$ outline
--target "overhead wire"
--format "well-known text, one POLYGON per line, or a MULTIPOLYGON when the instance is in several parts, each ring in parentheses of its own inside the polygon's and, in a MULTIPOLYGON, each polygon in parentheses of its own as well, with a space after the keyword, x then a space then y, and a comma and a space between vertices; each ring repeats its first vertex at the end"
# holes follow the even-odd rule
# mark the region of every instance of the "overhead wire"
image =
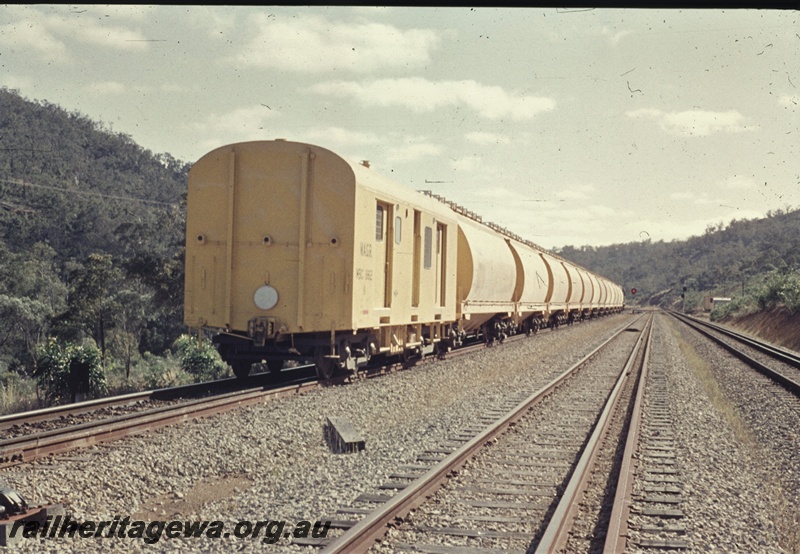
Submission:
POLYGON ((87 196, 92 196, 119 200, 171 207, 181 207, 185 209, 185 206, 179 202, 175 203, 165 202, 140 198, 106 194, 98 192, 75 190, 52 186, 37 184, 21 180, 12 180, 0 178, 0 182, 26 187, 36 188, 50 190, 70 194, 75 194, 87 196))

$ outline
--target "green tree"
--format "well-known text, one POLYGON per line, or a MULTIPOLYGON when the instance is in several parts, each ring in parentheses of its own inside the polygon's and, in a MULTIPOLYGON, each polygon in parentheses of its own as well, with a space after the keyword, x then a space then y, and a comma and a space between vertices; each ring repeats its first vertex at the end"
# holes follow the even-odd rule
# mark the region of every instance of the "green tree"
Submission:
POLYGON ((106 349, 106 335, 108 327, 113 323, 115 306, 112 300, 112 292, 122 280, 122 271, 113 265, 111 255, 95 253, 89 255, 84 265, 78 267, 72 272, 69 288, 68 310, 59 320, 68 328, 77 329, 86 333, 93 338, 100 348, 101 354, 105 359, 106 349))
POLYGON ((157 255, 152 252, 139 252, 125 262, 124 268, 129 278, 138 280, 152 292, 152 307, 149 311, 142 337, 142 349, 159 354, 167 350, 172 344, 185 330, 183 323, 183 294, 184 278, 183 247, 171 255, 157 255))
POLYGON ((112 316, 114 327, 110 334, 111 351, 116 357, 121 358, 124 364, 126 380, 130 378, 130 370, 132 362, 138 355, 142 332, 148 320, 148 315, 154 307, 153 299, 154 295, 153 291, 140 282, 133 280, 126 280, 119 289, 112 293, 109 303, 110 312, 112 316))
POLYGON ((66 304, 66 287, 59 277, 54 263, 55 251, 46 244, 37 243, 28 251, 13 253, 0 242, 0 358, 23 374, 32 371, 35 346, 44 339, 49 330, 51 317, 63 310, 66 304))

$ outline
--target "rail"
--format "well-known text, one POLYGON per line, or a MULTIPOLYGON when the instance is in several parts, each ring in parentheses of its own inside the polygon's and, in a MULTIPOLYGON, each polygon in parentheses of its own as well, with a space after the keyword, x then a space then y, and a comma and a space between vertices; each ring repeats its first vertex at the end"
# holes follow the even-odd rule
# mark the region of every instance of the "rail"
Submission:
POLYGON ((192 418, 209 416, 244 406, 262 402, 267 398, 275 398, 297 394, 321 386, 318 381, 308 381, 275 389, 251 388, 170 406, 162 407, 89 422, 82 424, 17 437, 0 441, 0 468, 29 462, 50 454, 59 453, 104 442, 182 422, 192 418))
POLYGON ((606 534, 606 539, 603 550, 604 553, 611 553, 622 554, 626 551, 628 523, 632 501, 635 472, 637 465, 637 453, 643 417, 645 391, 649 370, 649 362, 651 347, 649 336, 644 353, 640 375, 627 435, 612 509, 606 534))
MULTIPOLYGON (((242 381, 236 377, 204 382, 150 390, 90 400, 0 416, 0 431, 27 424, 38 423, 87 413, 105 408, 126 406, 142 402, 155 400, 164 401, 196 396, 222 390, 231 390, 242 386, 242 381)), ((249 378, 251 384, 259 383, 264 379, 270 378, 269 374, 257 374, 249 378)))

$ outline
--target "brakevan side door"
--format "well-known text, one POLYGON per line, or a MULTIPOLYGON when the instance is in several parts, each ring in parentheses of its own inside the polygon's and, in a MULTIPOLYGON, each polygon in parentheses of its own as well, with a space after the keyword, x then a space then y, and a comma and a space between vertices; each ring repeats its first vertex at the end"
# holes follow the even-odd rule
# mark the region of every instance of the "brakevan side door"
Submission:
POLYGON ((392 291, 393 284, 392 280, 393 266, 393 204, 376 201, 376 227, 375 236, 377 244, 376 253, 377 258, 376 265, 380 268, 379 273, 379 277, 376 281, 378 287, 380 287, 379 293, 383 298, 383 307, 390 308, 392 303, 392 291))

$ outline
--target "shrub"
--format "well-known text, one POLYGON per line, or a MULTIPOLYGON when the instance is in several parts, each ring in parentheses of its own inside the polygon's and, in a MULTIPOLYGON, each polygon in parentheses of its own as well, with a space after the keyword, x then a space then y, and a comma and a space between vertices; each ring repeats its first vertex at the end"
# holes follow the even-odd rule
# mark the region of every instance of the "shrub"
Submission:
POLYGON ((36 368, 34 374, 37 378, 39 386, 50 403, 73 402, 86 397, 95 397, 103 395, 106 391, 106 383, 101 361, 101 354, 94 344, 80 345, 50 339, 47 343, 38 345, 36 353, 36 368))
POLYGON ((196 337, 184 334, 174 341, 173 348, 181 363, 182 369, 188 373, 200 378, 208 380, 217 379, 227 374, 227 367, 210 341, 203 341, 201 346, 196 337))
POLYGON ((800 312, 800 272, 784 272, 779 269, 768 273, 762 277, 761 281, 748 287, 744 293, 738 296, 734 297, 732 301, 713 310, 710 315, 711 320, 715 321, 729 317, 743 315, 760 310, 769 310, 778 307, 783 307, 792 313, 800 312))
POLYGON ((141 359, 136 365, 133 372, 137 374, 142 373, 144 378, 144 386, 148 389, 154 389, 172 387, 187 384, 195 381, 194 377, 182 369, 181 363, 177 360, 167 350, 167 355, 164 357, 154 355, 148 352, 144 353, 141 359))
POLYGON ((769 308, 781 305, 793 313, 797 312, 800 307, 800 272, 792 273, 774 273, 768 280, 766 284, 765 304, 769 308))

